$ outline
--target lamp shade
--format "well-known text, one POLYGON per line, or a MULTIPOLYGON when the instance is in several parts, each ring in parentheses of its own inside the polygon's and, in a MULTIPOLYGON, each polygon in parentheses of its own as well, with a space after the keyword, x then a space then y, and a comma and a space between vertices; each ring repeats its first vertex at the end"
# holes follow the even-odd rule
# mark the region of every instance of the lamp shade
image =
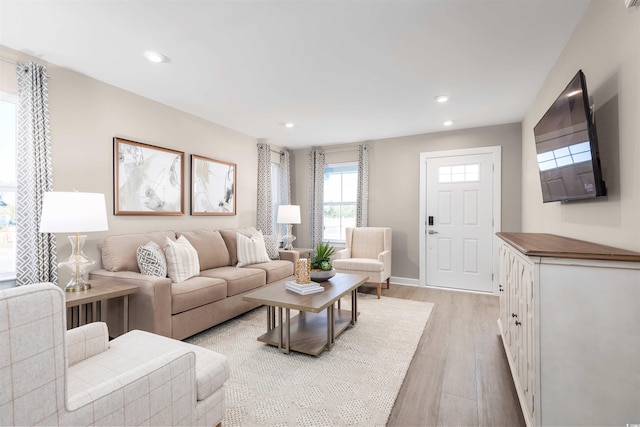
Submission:
POLYGON ((277 224, 301 224, 300 205, 281 205, 278 207, 277 220, 277 224))
POLYGON ((104 194, 98 193, 70 192, 46 192, 43 199, 42 212, 40 226, 40 232, 47 233, 72 233, 101 231, 108 230, 108 226, 106 210, 105 198, 104 194))

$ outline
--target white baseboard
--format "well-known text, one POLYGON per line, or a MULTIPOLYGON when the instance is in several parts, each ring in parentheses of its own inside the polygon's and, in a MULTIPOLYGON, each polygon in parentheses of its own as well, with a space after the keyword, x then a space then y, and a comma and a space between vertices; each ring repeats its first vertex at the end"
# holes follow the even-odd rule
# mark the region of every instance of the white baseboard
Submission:
POLYGON ((398 285, 402 285, 420 287, 424 287, 422 286, 421 286, 418 279, 407 278, 401 277, 396 277, 392 276, 390 279, 391 284, 398 285))
POLYGON ((486 295, 496 295, 491 292, 484 292, 471 290, 452 288, 448 287, 432 286, 427 285, 427 286, 420 285, 419 279, 408 278, 400 277, 396 277, 392 276, 390 280, 391 284, 398 285, 411 286, 415 287, 436 289, 457 292, 461 292, 474 293, 486 295))

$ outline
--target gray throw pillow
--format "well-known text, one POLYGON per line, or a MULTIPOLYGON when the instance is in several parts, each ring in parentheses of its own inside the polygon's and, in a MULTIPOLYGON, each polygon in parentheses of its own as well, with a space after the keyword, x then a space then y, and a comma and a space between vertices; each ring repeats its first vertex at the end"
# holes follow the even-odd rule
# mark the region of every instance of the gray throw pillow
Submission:
POLYGON ((263 235, 265 247, 268 257, 272 260, 280 260, 279 251, 279 242, 277 236, 273 235, 263 235))
POLYGON ((138 247, 136 253, 138 266, 142 274, 147 275, 161 277, 167 277, 167 264, 164 252, 157 243, 150 241, 144 245, 138 247))

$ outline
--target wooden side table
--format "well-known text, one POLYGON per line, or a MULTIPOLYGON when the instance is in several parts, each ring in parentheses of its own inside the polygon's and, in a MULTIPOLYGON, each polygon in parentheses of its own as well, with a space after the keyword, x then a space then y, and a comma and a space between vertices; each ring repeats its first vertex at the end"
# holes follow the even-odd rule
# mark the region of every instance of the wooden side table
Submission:
POLYGON ((293 248, 292 250, 298 252, 300 257, 312 258, 311 257, 312 255, 315 250, 314 249, 304 248, 293 248))
POLYGON ((92 286, 89 290, 76 292, 65 292, 66 305, 67 311, 67 330, 88 323, 102 320, 102 301, 120 297, 124 297, 124 328, 126 333, 128 330, 128 299, 129 295, 136 293, 139 289, 137 285, 125 284, 121 282, 107 279, 96 279, 88 281, 92 286))

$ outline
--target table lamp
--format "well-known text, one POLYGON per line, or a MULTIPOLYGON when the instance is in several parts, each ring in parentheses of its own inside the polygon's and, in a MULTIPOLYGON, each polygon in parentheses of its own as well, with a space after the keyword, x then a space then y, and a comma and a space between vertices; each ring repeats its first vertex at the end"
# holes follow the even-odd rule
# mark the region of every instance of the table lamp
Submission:
POLYGON ((292 242, 297 238, 292 234, 292 224, 301 224, 300 206, 296 205, 281 205, 278 207, 277 218, 277 224, 286 224, 287 228, 286 234, 284 237, 286 243, 284 249, 287 250, 292 250, 293 248, 292 242))
POLYGON ((74 233, 74 236, 68 236, 72 249, 71 256, 58 264, 59 268, 64 268, 71 271, 71 278, 63 290, 71 292, 88 290, 92 286, 84 280, 84 275, 95 261, 84 255, 82 248, 87 235, 81 235, 80 232, 91 232, 108 230, 105 199, 104 194, 96 193, 72 192, 45 192, 43 201, 40 228, 41 233, 74 233))

